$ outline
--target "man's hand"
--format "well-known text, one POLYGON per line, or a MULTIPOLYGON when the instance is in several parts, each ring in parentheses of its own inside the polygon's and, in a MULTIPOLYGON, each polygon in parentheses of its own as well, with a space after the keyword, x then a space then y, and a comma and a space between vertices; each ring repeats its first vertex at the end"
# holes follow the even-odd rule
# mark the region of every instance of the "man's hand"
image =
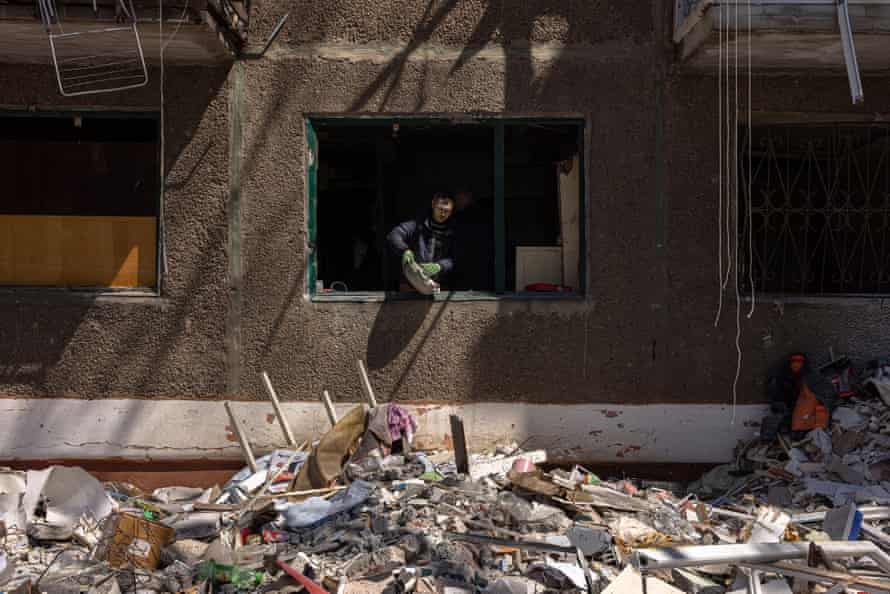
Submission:
POLYGON ((436 277, 441 271, 441 266, 436 263, 424 263, 420 265, 422 270, 427 277, 432 278, 436 277))
POLYGON ((407 265, 414 264, 415 260, 413 252, 410 250, 405 250, 402 255, 402 265, 403 267, 407 265))

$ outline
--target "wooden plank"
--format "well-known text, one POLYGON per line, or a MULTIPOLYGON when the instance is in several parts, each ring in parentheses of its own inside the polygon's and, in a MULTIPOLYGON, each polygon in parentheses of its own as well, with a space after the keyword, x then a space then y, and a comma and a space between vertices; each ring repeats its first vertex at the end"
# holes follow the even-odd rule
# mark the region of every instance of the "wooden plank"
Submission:
POLYGON ((234 414, 229 401, 225 401, 224 406, 230 420, 232 429, 236 436, 242 449, 245 460, 253 473, 257 472, 258 468, 255 457, 245 433, 234 414))
POLYGON ((276 393, 267 372, 263 371, 261 377, 268 395, 273 405, 273 408, 280 425, 286 441, 289 446, 296 446, 297 444, 283 411, 276 393))
POLYGON ((470 471, 468 445, 466 439, 463 422, 458 415, 451 415, 450 420, 452 439, 455 455, 455 462, 458 473, 468 475, 470 471))
POLYGON ((357 363, 361 387, 370 408, 373 409, 378 406, 376 398, 367 373, 363 360, 358 360, 357 363))
POLYGON ((560 232, 562 243, 562 270, 563 284, 575 290, 580 292, 579 280, 580 235, 579 231, 580 217, 580 171, 579 156, 575 155, 571 161, 565 164, 571 170, 565 171, 564 163, 557 165, 558 177, 560 224, 560 232))
POLYGON ((156 284, 156 256, 157 242, 156 217, 21 215, 0 215, 0 284, 15 285, 99 286, 106 287, 150 287, 156 284))
POLYGON ((335 426, 338 421, 338 418, 333 404, 329 394, 327 390, 323 390, 322 397, 322 401, 325 407, 325 409, 331 425, 331 427, 335 426))

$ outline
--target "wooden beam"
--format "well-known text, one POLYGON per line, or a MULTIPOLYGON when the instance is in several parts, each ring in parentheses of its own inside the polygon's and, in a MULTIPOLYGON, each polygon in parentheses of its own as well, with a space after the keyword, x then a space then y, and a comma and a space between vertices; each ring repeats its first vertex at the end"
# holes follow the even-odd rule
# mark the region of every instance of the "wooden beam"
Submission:
POLYGON ((469 463, 469 451, 462 419, 456 415, 451 415, 450 420, 452 439, 454 450, 455 463, 457 468, 457 472, 468 476, 470 472, 469 463))
POLYGON ((297 444, 292 431, 287 421, 282 409, 278 398, 267 372, 263 371, 261 375, 267 394, 272 402, 275 413, 285 437, 286 442, 290 446, 296 446, 297 444))
POLYGON ((235 433, 244 454, 245 460, 253 473, 257 472, 258 468, 255 457, 245 434, 233 413, 230 402, 225 401, 224 406, 231 422, 232 428, 235 433))
POLYGON ((377 407, 377 401, 372 387, 363 361, 358 359, 358 368, 361 386, 370 408, 373 409, 377 407))
POLYGON ((321 398, 326 410, 326 412, 332 427, 336 424, 338 420, 336 412, 329 394, 327 390, 324 390, 321 398))

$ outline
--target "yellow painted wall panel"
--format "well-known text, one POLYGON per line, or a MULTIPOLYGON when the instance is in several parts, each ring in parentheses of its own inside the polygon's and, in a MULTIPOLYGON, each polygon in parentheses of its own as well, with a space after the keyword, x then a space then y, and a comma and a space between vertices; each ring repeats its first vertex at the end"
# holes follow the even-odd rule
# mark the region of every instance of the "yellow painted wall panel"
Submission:
POLYGON ((0 284, 16 285, 96 286, 111 287, 152 287, 156 281, 156 219, 152 217, 9 215, 0 215, 0 284))

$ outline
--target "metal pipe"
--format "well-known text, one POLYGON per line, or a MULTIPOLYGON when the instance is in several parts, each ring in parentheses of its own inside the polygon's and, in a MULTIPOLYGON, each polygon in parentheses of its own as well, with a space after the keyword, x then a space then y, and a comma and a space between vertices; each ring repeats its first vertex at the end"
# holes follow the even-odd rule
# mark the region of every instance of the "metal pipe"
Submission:
MULTIPOLYGON (((690 546, 654 548, 637 550, 632 558, 632 564, 641 571, 711 565, 747 563, 769 563, 786 560, 805 559, 808 555, 810 543, 802 542, 779 543, 690 546)), ((870 541, 827 541, 818 544, 825 558, 833 558, 857 556, 868 556, 886 571, 890 572, 890 557, 870 541)))
POLYGON ((754 563, 769 563, 777 561, 805 558, 808 551, 808 545, 800 546, 795 543, 771 543, 767 544, 752 544, 664 547, 637 550, 630 561, 639 570, 669 569, 707 565, 733 564, 744 561, 754 563))
MULTIPOLYGON (((713 0, 707 2, 708 5, 719 6, 727 6, 742 5, 746 6, 750 3, 751 6, 832 6, 837 4, 838 0, 713 0)), ((848 0, 849 5, 887 5, 886 0, 848 0)))
MULTIPOLYGON (((882 506, 863 506, 856 509, 861 512, 864 520, 877 520, 890 519, 890 507, 882 506)), ((828 511, 819 511, 817 512, 812 512, 792 515, 792 522, 798 524, 816 523, 823 521, 828 511)))
POLYGON ((871 558, 885 572, 890 573, 890 556, 877 546, 874 542, 868 541, 829 541, 817 544, 825 558, 830 559, 834 559, 858 556, 865 556, 871 558))
POLYGON ((863 521, 861 525, 861 532, 862 532, 871 539, 880 541, 884 547, 890 547, 890 535, 889 535, 879 528, 863 521))
POLYGON ((845 66, 846 67, 851 96, 853 104, 861 103, 864 99, 859 67, 854 46, 852 29, 849 16, 848 5, 848 0, 837 0, 837 14, 843 50, 845 66))
MULTIPOLYGON (((802 565, 793 565, 779 564, 765 565, 741 563, 740 567, 772 574, 776 574, 810 583, 837 584, 843 586, 839 592, 856 591, 866 591, 872 594, 889 594, 890 590, 883 586, 879 586, 872 580, 858 575, 841 572, 834 572, 839 575, 824 574, 816 568, 812 568, 802 565)), ((836 586, 826 593, 835 591, 836 586)))
POLYGON ((285 437, 287 444, 291 446, 296 446, 297 444, 292 431, 287 421, 280 403, 267 372, 263 371, 261 374, 264 386, 271 401, 277 418, 285 437))

